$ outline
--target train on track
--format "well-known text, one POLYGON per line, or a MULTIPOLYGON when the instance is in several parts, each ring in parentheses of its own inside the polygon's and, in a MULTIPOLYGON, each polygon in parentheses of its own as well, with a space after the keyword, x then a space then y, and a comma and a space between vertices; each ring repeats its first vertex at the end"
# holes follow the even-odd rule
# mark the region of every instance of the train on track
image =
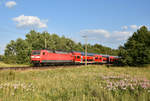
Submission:
POLYGON ((86 57, 84 52, 70 52, 56 51, 48 50, 44 49, 46 50, 33 50, 31 56, 31 62, 32 62, 34 66, 38 66, 54 64, 54 65, 69 64, 85 64, 87 61, 87 64, 116 64, 118 62, 119 58, 118 56, 104 55, 101 54, 87 53, 86 57))

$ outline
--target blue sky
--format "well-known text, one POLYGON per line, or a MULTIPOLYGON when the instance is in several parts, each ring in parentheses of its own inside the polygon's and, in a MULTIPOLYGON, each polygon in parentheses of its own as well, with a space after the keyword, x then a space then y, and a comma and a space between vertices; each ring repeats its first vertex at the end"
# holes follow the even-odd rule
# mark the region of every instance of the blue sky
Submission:
POLYGON ((87 34, 88 38, 88 43, 94 44, 95 43, 101 44, 113 48, 117 48, 121 44, 126 43, 127 38, 142 25, 147 25, 145 26, 150 27, 150 0, 0 0, 0 54, 2 54, 6 45, 12 40, 16 40, 18 38, 25 38, 25 34, 29 32, 32 29, 42 32, 43 31, 47 31, 50 33, 55 33, 61 36, 64 35, 72 39, 77 42, 81 42, 84 43, 82 36, 87 34))

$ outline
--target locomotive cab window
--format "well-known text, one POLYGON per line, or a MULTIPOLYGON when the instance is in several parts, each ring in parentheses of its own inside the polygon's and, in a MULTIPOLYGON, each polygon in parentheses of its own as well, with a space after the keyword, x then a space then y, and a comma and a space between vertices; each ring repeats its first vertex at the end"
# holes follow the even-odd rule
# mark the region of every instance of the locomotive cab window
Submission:
POLYGON ((40 55, 40 51, 34 51, 33 50, 32 55, 40 55))
POLYGON ((98 59, 98 57, 94 58, 97 59, 98 59))

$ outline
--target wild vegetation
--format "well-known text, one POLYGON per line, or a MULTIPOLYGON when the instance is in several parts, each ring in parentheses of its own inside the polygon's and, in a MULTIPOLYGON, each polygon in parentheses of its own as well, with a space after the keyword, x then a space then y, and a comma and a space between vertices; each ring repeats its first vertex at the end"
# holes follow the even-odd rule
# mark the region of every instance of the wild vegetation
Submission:
POLYGON ((27 67, 31 65, 23 64, 7 64, 1 61, 0 63, 0 67, 27 67))
POLYGON ((3 61, 4 57, 3 55, 0 55, 0 61, 3 61))
POLYGON ((91 65, 93 66, 89 66, 85 67, 85 66, 74 68, 68 68, 45 70, 41 70, 13 71, 0 71, 0 100, 3 101, 150 101, 150 68, 132 68, 116 67, 108 68, 104 66, 97 66, 91 65))

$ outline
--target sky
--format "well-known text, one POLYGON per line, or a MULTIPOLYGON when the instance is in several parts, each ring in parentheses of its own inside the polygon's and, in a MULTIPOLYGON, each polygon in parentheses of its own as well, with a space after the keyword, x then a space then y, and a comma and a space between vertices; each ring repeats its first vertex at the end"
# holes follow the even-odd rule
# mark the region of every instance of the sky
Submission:
POLYGON ((143 25, 147 26, 148 29, 150 29, 150 0, 0 0, 0 54, 4 54, 5 47, 11 40, 15 40, 19 38, 25 39, 25 35, 32 29, 34 29, 39 32, 47 31, 52 34, 52 33, 56 33, 60 36, 64 35, 66 37, 70 38, 76 42, 80 42, 84 44, 84 37, 82 36, 87 36, 88 43, 93 44, 97 43, 106 46, 116 49, 121 45, 123 45, 132 34, 143 25))

